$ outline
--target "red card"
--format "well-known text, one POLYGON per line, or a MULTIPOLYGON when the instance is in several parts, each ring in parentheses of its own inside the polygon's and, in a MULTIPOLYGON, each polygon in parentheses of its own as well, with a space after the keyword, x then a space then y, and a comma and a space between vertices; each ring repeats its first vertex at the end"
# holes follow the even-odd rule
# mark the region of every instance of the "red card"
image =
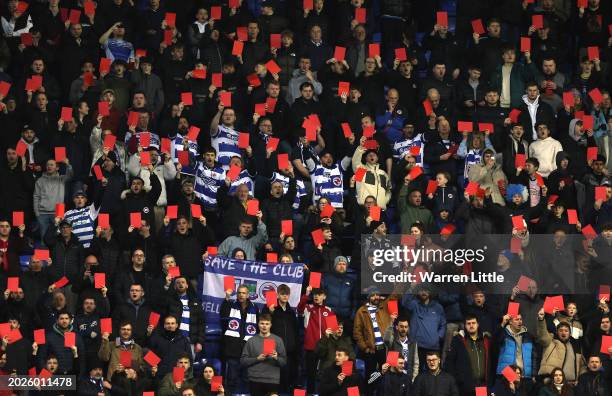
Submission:
POLYGON ((169 138, 161 138, 161 152, 169 155, 171 152, 171 148, 172 144, 169 138))
POLYGON ((457 130, 460 132, 472 132, 473 128, 473 122, 459 121, 458 122, 457 130))
POLYGON ((315 248, 317 246, 325 243, 325 239, 324 238, 322 229, 317 229, 313 231, 312 230, 311 234, 315 248))
POLYGON ((168 274, 172 280, 173 279, 178 277, 181 275, 180 272, 180 267, 176 266, 172 266, 174 267, 168 267, 168 274))
POLYGON ((607 187, 605 186, 599 186, 595 187, 595 201, 607 201, 607 187))
POLYGON ((518 168, 524 169, 526 164, 526 155, 524 154, 516 154, 515 159, 515 167, 518 168))
POLYGON ((355 8, 355 18, 353 19, 357 20, 358 23, 362 24, 366 23, 366 8, 360 7, 359 8, 355 8))
POLYGON ((207 247, 207 253, 210 255, 217 255, 218 251, 218 248, 215 246, 211 246, 207 247))
POLYGON ((18 227, 24 224, 25 224, 24 219, 24 212, 20 211, 14 211, 12 214, 12 224, 14 227, 18 227))
POLYGON ((577 7, 580 8, 587 8, 588 0, 577 0, 577 7))
POLYGON ((410 171, 408 177, 409 175, 410 180, 414 180, 420 176, 422 173, 423 175, 423 168, 417 165, 418 166, 414 166, 410 171))
POLYGON ((395 59, 397 59, 400 61, 405 61, 408 59, 406 49, 403 47, 399 48, 396 48, 394 51, 395 59))
POLYGON ((226 275, 225 277, 224 275, 224 291, 231 290, 233 291, 235 288, 235 277, 230 275, 226 275))
POLYGON ((200 204, 191 204, 191 214, 193 218, 199 219, 202 215, 202 210, 200 204))
POLYGON ((99 70, 100 74, 108 74, 110 71, 111 63, 112 63, 111 59, 107 58, 101 58, 100 61, 99 66, 99 70))
POLYGON ((387 354, 386 363, 387 363, 392 366, 395 367, 398 365, 399 353, 398 351, 389 351, 387 354))
POLYGON ((19 1, 17 4, 16 11, 21 14, 22 14, 28 9, 29 5, 27 2, 23 1, 19 1))
POLYGON ((587 48, 587 52, 589 60, 599 59, 599 48, 596 46, 591 46, 587 48))
POLYGON ((592 100, 595 104, 600 104, 603 100, 603 98, 601 92, 598 88, 594 88, 594 89, 588 92, 588 94, 592 100))
POLYGON ((450 235, 455 232, 456 228, 456 227, 454 224, 450 223, 448 224, 446 224, 440 231, 440 235, 450 235))
POLYGON ((312 10, 313 8, 313 0, 303 0, 303 9, 306 10, 312 10))
POLYGON ((49 251, 48 249, 35 249, 34 254, 34 259, 39 260, 47 260, 50 258, 49 251))
POLYGON ((349 138, 352 134, 351 128, 349 123, 341 123, 343 134, 345 138, 349 138))
POLYGON ((494 133, 494 124, 492 123, 478 123, 478 129, 480 132, 484 132, 488 131, 490 133, 494 133))
POLYGON ((508 366, 506 366, 506 368, 502 370, 502 374, 506 379, 509 382, 513 382, 517 380, 518 380, 518 376, 512 367, 508 366))
POLYGON ((433 110, 431 102, 427 99, 426 99, 422 102, 424 109, 424 111, 426 116, 430 116, 432 114, 433 110))
POLYGON ((26 84, 25 89, 27 91, 32 91, 32 92, 36 91, 41 88, 42 84, 42 76, 37 75, 33 75, 32 77, 26 80, 26 84))
POLYGON ((223 79, 222 73, 212 73, 211 82, 212 85, 218 88, 221 88, 223 79))
POLYGON ((104 117, 110 115, 110 103, 108 102, 100 101, 102 102, 98 102, 98 113, 104 117))
POLYGON ((280 139, 272 137, 268 139, 268 143, 266 145, 266 150, 275 151, 277 150, 280 139))
POLYGON ((256 73, 253 73, 246 76, 247 80, 250 86, 257 87, 261 86, 261 81, 256 73))
POLYGON ((263 354, 266 355, 272 355, 276 349, 275 340, 269 337, 264 339, 263 346, 263 354))
POLYGON ((149 350, 149 351, 143 358, 143 360, 149 364, 152 367, 158 366, 161 361, 161 357, 160 359, 153 351, 149 350))
POLYGON ((438 185, 436 181, 434 180, 429 180, 428 183, 427 187, 426 192, 427 195, 435 193, 438 187, 438 185))
POLYGON ((96 6, 94 2, 95 1, 90 1, 88 0, 84 2, 84 13, 87 15, 91 15, 91 16, 95 15, 95 12, 96 6))
POLYGON ((397 316, 399 312, 398 305, 398 301, 396 300, 388 300, 387 303, 387 308, 390 316, 397 316))
POLYGON ((71 24, 78 24, 80 23, 81 11, 79 10, 71 9, 69 13, 69 20, 71 24))
POLYGON ((63 218, 65 214, 65 204, 63 203, 56 203, 55 208, 55 217, 63 218))
POLYGON ((352 386, 354 387, 348 387, 347 390, 347 396, 360 396, 359 388, 356 386, 352 386))
POLYGON ((19 278, 17 277, 8 277, 7 280, 7 289, 12 292, 17 292, 19 287, 19 278))
POLYGON ((11 84, 5 81, 0 81, 0 96, 5 97, 7 96, 11 87, 11 84))
POLYGON ((293 221, 291 220, 282 220, 281 223, 281 232, 287 236, 293 234, 293 221))
POLYGON ((215 20, 220 20, 222 17, 222 11, 221 6, 211 6, 210 13, 210 18, 211 18, 215 20))
POLYGON ((177 151, 177 156, 179 163, 183 166, 189 166, 190 161, 189 156, 189 152, 187 151, 177 151))
POLYGON ((276 253, 266 253, 266 262, 269 263, 278 263, 278 254, 276 253))
POLYGON ((238 40, 243 41, 247 41, 248 39, 248 31, 246 26, 238 26, 236 29, 236 34, 238 38, 238 40))
POLYGON ((70 107, 62 107, 61 112, 61 120, 62 120, 66 122, 71 121, 73 118, 73 109, 70 107))
POLYGON ((181 101, 185 106, 189 106, 193 105, 193 97, 192 92, 185 92, 181 93, 181 101))
POLYGON ((612 336, 602 335, 601 345, 600 352, 602 353, 609 354, 611 353, 607 350, 610 348, 612 348, 612 336))
POLYGON ((58 162, 64 162, 66 159, 66 148, 64 147, 56 147, 54 148, 55 156, 55 160, 58 162))
POLYGON ((513 109, 509 114, 508 118, 509 117, 511 121, 511 122, 516 123, 518 122, 518 117, 520 116, 521 112, 521 111, 517 109, 513 109))
POLYGON ((266 114, 266 107, 265 103, 256 103, 254 109, 254 113, 259 115, 261 116, 265 116, 266 114))
POLYGON ((475 387, 475 396, 488 396, 488 394, 487 387, 475 387))
POLYGON ((538 173, 535 174, 536 180, 536 181, 539 187, 543 187, 545 185, 543 177, 538 173))
POLYGON ((320 288, 321 282, 321 278, 322 274, 319 272, 310 272, 309 279, 309 286, 313 288, 313 289, 320 288))
POLYGON ((274 48, 278 49, 281 48, 281 34, 270 34, 270 48, 274 48))
POLYGON ((354 174, 355 178, 356 181, 361 182, 362 182, 364 177, 367 172, 368 171, 364 168, 360 167, 358 168, 357 168, 354 174))
POLYGON ((271 97, 267 97, 269 98, 266 98, 266 103, 267 108, 266 112, 271 114, 275 112, 275 108, 277 101, 277 99, 271 97))
POLYGON ((155 312, 151 312, 149 316, 148 323, 148 325, 153 327, 157 327, 158 324, 160 319, 160 314, 155 312))
POLYGON ((368 56, 372 58, 377 57, 375 56, 380 56, 380 44, 376 43, 370 43, 368 46, 368 56))
POLYGON ((219 93, 220 102, 226 107, 231 107, 232 103, 232 92, 226 91, 219 93))
POLYGON ((269 290, 265 295, 266 304, 269 308, 278 304, 277 297, 277 292, 274 290, 269 290))
POLYGON ((141 166, 143 166, 147 167, 147 166, 151 165, 151 159, 150 152, 146 151, 144 151, 140 153, 140 160, 141 166))
POLYGON ((8 337, 8 344, 13 344, 13 343, 18 341, 23 338, 21 333, 19 329, 18 328, 14 328, 16 329, 12 329, 6 336, 8 337))
POLYGON ((259 201, 256 199, 249 199, 247 203, 247 214, 255 216, 260 209, 259 208, 259 201))
POLYGON ((346 360, 342 365, 342 374, 343 374, 348 377, 349 376, 351 376, 353 372, 353 361, 349 360, 346 360))
POLYGON ((592 226, 592 225, 589 224, 583 227, 582 228, 582 234, 588 239, 594 239, 597 237, 597 233, 592 226))
POLYGON ((168 205, 166 209, 166 217, 168 217, 170 219, 176 219, 178 216, 178 205, 168 205))
POLYGON ((337 60, 335 61, 341 62, 345 59, 346 49, 345 47, 337 46, 336 45, 334 52, 333 58, 337 60))
POLYGON ((523 230, 526 228, 525 221, 522 215, 518 215, 516 216, 512 216, 512 220, 513 228, 515 228, 518 230, 523 230))
POLYGON ((567 211, 568 223, 571 224, 576 225, 578 221, 578 217, 577 212, 575 209, 567 209, 567 211))
POLYGON ((436 14, 436 24, 440 25, 441 26, 448 27, 448 13, 445 11, 438 11, 436 14))
POLYGON ((284 169, 288 169, 289 167, 289 159, 288 154, 285 153, 277 154, 278 168, 282 170, 284 169))
POLYGON ((38 345, 42 345, 46 343, 46 333, 45 329, 37 329, 35 330, 34 331, 34 343, 35 341, 38 345))
POLYGON ((350 83, 348 82, 340 81, 338 84, 338 96, 340 96, 344 95, 348 96, 350 91, 350 83))
POLYGON ((142 132, 139 136, 139 142, 140 146, 144 148, 148 148, 150 146, 151 140, 151 134, 148 132, 142 132))
POLYGON ((325 329, 330 329, 333 331, 337 331, 339 327, 336 315, 332 314, 331 314, 324 318, 325 321, 324 324, 325 329))
POLYGON ((564 311, 564 302, 562 294, 557 296, 554 296, 546 297, 543 307, 545 312, 549 314, 553 314, 554 309, 556 308, 560 311, 564 311))
POLYGON ((528 277, 523 275, 522 274, 518 281, 517 286, 520 291, 524 292, 528 291, 530 282, 533 280, 528 277))
POLYGON ((269 60, 265 65, 265 66, 269 73, 274 74, 278 74, 281 70, 281 69, 277 63, 273 60, 269 60))
POLYGON ((95 273, 94 276, 94 284, 96 289, 100 289, 106 286, 106 274, 104 273, 95 273))
POLYGON ((64 276, 64 277, 61 278, 54 283, 55 288, 58 289, 63 287, 69 284, 69 282, 68 278, 64 276))
POLYGON ((471 25, 472 23, 473 32, 477 34, 481 35, 485 33, 485 29, 483 23, 481 19, 476 19, 478 20, 472 20, 471 25))
POLYGON ((528 37, 521 37, 520 40, 520 51, 523 52, 530 52, 531 50, 531 39, 528 37))
POLYGON ((100 165, 94 165, 93 170, 97 180, 101 181, 104 178, 100 165))
POLYGON ((371 206, 369 210, 369 214, 373 221, 380 221, 381 211, 381 207, 377 206, 371 206))
POLYGON ((173 370, 173 383, 181 383, 184 381, 185 373, 185 369, 182 367, 174 367, 173 370))
POLYGON ((207 74, 207 70, 205 69, 194 69, 192 72, 192 77, 195 79, 205 79, 207 74))
POLYGON ((214 392, 219 392, 221 385, 222 387, 223 377, 221 376, 213 376, 213 377, 211 380, 211 391, 214 392))
POLYGON ((519 313, 520 304, 516 302, 509 302, 508 305, 508 309, 507 314, 511 316, 512 317, 516 317, 520 314, 519 313))
POLYGON ((516 238, 512 238, 511 241, 510 248, 512 253, 520 253, 522 249, 522 243, 520 239, 516 238))
POLYGON ((554 204, 557 200, 560 197, 557 195, 553 194, 549 196, 548 201, 549 204, 554 204))
POLYGON ((230 179, 232 182, 236 180, 239 176, 242 170, 240 166, 233 164, 232 164, 226 174, 226 177, 230 179))
MULTIPOLYGON (((130 111, 128 115, 128 119, 127 122, 128 126, 136 126, 138 123, 139 118, 139 114, 138 112, 130 111)), ((141 145, 142 147, 142 142, 141 145)))
POLYGON ((236 41, 233 42, 232 53, 232 55, 237 56, 241 56, 244 46, 244 42, 236 40, 236 41))
POLYGON ((465 191, 468 195, 472 196, 475 195, 478 189, 479 185, 477 182, 469 182, 465 189, 465 191))
POLYGON ((333 206, 329 205, 324 205, 326 206, 323 206, 320 213, 320 217, 323 218, 330 218, 333 214, 335 210, 334 210, 333 206))
POLYGON ((537 29, 542 29, 543 27, 543 15, 532 15, 532 25, 537 29))
POLYGON ((565 106, 574 107, 574 96, 572 92, 563 92, 563 103, 565 106))
POLYGON ((374 134, 376 131, 374 126, 372 125, 368 126, 363 129, 363 136, 367 138, 368 139, 372 138, 374 134))
POLYGON ((176 25, 176 13, 166 13, 165 16, 165 21, 167 26, 172 27, 174 28, 176 25))
POLYGON ((597 146, 592 146, 587 148, 587 161, 592 161, 596 160, 597 156, 597 152, 598 150, 597 146))
MULTIPOLYGON (((111 134, 107 134, 106 136, 105 134, 103 145, 104 147, 110 149, 108 150, 113 150, 115 146, 116 142, 117 139, 115 135, 111 134)), ((109 104, 106 102, 102 102, 107 104, 109 104)))
POLYGON ((89 87, 93 84, 93 80, 94 76, 92 72, 85 72, 83 75, 83 86, 87 88, 88 87, 89 87))
POLYGON ((33 38, 31 33, 22 33, 20 37, 21 41, 21 44, 25 46, 26 47, 32 46, 33 44, 33 38))
POLYGON ((105 333, 111 334, 112 332, 112 318, 101 318, 100 321, 100 330, 102 334, 105 333))
POLYGON ((127 368, 131 367, 132 365, 132 355, 131 351, 127 350, 121 350, 120 352, 120 356, 119 363, 123 366, 127 368))
POLYGON ((109 214, 107 213, 99 213, 98 218, 98 226, 102 228, 103 229, 107 229, 110 227, 110 223, 109 214))
POLYGON ((409 151, 410 155, 414 156, 415 157, 419 155, 420 155, 421 151, 421 147, 419 146, 412 146, 409 151))
POLYGON ((610 302, 610 294, 611 290, 610 285, 600 285, 599 289, 598 300, 599 301, 601 301, 603 299, 608 302, 610 302))
POLYGON ((142 221, 141 212, 133 212, 131 213, 130 214, 130 225, 134 227, 135 228, 141 228, 142 224, 142 221))
POLYGON ((76 345, 76 333, 72 332, 65 332, 64 335, 64 346, 68 348, 70 348, 76 345))

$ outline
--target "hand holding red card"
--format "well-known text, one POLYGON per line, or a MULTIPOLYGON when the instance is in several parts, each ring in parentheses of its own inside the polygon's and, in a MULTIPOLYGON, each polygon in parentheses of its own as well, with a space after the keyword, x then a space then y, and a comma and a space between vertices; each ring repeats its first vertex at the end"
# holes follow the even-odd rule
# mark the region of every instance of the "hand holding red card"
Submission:
POLYGON ((528 277, 523 275, 522 274, 517 283, 517 288, 518 286, 519 291, 524 292, 528 291, 530 283, 533 280, 528 277))
POLYGON ((160 318, 160 314, 155 312, 151 312, 149 316, 149 321, 148 319, 149 326, 155 327, 158 325, 160 318))
POLYGON ((293 221, 291 220, 282 220, 281 223, 281 231, 285 236, 292 235, 293 233, 293 221))
POLYGON ((46 330, 44 329, 37 329, 35 330, 34 331, 34 343, 35 341, 38 345, 42 345, 46 343, 46 330))
POLYGON ((519 313, 520 304, 515 302, 509 302, 508 304, 508 308, 507 315, 511 316, 512 317, 518 317, 519 313))
POLYGON ((267 307, 270 308, 277 305, 278 301, 277 300, 277 292, 274 290, 268 290, 270 291, 266 292, 265 297, 267 307))
POLYGON ((552 296, 546 297, 544 303, 543 308, 545 312, 549 314, 553 314, 555 309, 556 309, 563 312, 565 308, 564 305, 563 295, 560 295, 556 296, 552 296))
POLYGON ((149 364, 152 367, 158 366, 161 361, 161 357, 160 359, 153 351, 149 350, 149 352, 144 356, 143 360, 149 364))
POLYGON ((309 286, 314 289, 316 288, 320 288, 321 284, 321 278, 322 274, 319 272, 310 272, 309 279, 309 286))
POLYGON ((101 289, 105 287, 106 285, 106 274, 104 273, 95 273, 94 276, 94 287, 97 289, 101 289))
POLYGON ((602 335, 601 345, 600 352, 606 354, 611 355, 612 357, 612 354, 609 349, 612 349, 612 336, 604 335, 602 335))
POLYGON ((276 347, 275 340, 269 337, 264 339, 263 346, 263 354, 266 355, 270 355, 274 354, 276 347))
POLYGON ((512 367, 508 366, 502 370, 502 374, 506 379, 509 382, 514 382, 518 380, 518 376, 516 372, 512 367))
POLYGON ((68 348, 70 348, 76 345, 76 333, 72 332, 65 332, 64 335, 64 346, 68 348))
POLYGON ((111 334, 112 332, 112 318, 101 318, 100 321, 100 330, 102 334, 106 333, 111 334))
POLYGON ((610 302, 610 299, 611 289, 610 285, 600 285, 599 290, 598 297, 598 301, 605 300, 603 301, 610 302))
POLYGON ((342 374, 343 374, 348 377, 349 376, 351 376, 353 372, 353 361, 349 360, 346 360, 342 365, 342 374))
POLYGON ((399 312, 398 303, 398 301, 396 300, 388 300, 387 303, 387 308, 390 316, 397 316, 399 312))
POLYGON ((247 203, 247 214, 249 215, 256 216, 260 209, 259 208, 259 201, 256 199, 249 199, 247 203))
POLYGON ((230 275, 226 275, 225 277, 224 275, 224 292, 231 291, 233 292, 235 288, 235 277, 230 275))
POLYGON ((19 286, 19 277, 8 277, 7 280, 7 290, 9 290, 11 292, 18 292, 19 286))
POLYGON ((397 351, 389 351, 387 354, 386 363, 393 367, 397 367, 398 366, 399 352, 397 351))

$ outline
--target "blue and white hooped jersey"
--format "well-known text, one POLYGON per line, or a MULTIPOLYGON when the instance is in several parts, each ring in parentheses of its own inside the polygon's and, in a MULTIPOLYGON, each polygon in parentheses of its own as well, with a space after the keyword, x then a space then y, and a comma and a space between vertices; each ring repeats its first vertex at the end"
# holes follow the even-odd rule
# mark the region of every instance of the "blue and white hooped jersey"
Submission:
POLYGON ((234 194, 238 186, 245 184, 248 188, 251 196, 254 196, 254 182, 247 170, 243 169, 240 173, 237 179, 231 183, 229 190, 229 194, 234 194))
POLYGON ((424 142, 422 139, 422 134, 417 134, 413 139, 404 138, 396 142, 393 146, 393 157, 397 160, 401 160, 409 152, 412 147, 420 147, 420 154, 416 158, 416 164, 423 167, 424 147, 424 142))
POLYGON ((217 189, 224 183, 225 175, 225 171, 219 166, 215 166, 209 169, 202 161, 197 161, 195 168, 195 180, 194 191, 197 198, 203 203, 206 208, 216 208, 217 204, 217 189))
MULTIPOLYGON (((185 149, 184 141, 187 140, 187 147, 189 154, 190 163, 194 163, 198 156, 199 147, 197 142, 188 141, 187 139, 180 134, 177 133, 176 137, 171 141, 171 150, 173 162, 178 165, 178 152, 186 150, 185 149)), ((181 173, 191 175, 195 175, 195 165, 193 166, 183 166, 181 169, 181 173)))
POLYGON ((95 227, 95 221, 98 215, 98 210, 96 210, 93 204, 81 208, 69 210, 65 212, 64 218, 73 228, 73 232, 79 241, 85 248, 89 248, 90 245, 94 237, 95 227))
MULTIPOLYGON (((295 210, 299 209, 301 198, 307 195, 306 187, 303 180, 298 179, 296 182, 296 196, 292 205, 293 209, 295 210)), ((273 172, 272 176, 270 179, 271 183, 278 181, 283 185, 284 194, 286 194, 288 190, 290 180, 288 176, 283 175, 278 172, 273 172)))
POLYGON ((212 146, 217 152, 217 160, 222 165, 223 169, 228 170, 229 168, 229 163, 232 157, 237 156, 241 156, 241 152, 238 145, 239 132, 232 128, 220 124, 214 134, 211 134, 211 142, 212 146))
POLYGON ((334 208, 343 208, 343 196, 344 192, 343 183, 343 170, 339 163, 334 163, 330 169, 319 164, 316 165, 314 170, 311 173, 311 177, 313 189, 313 201, 315 204, 322 197, 326 197, 334 208))

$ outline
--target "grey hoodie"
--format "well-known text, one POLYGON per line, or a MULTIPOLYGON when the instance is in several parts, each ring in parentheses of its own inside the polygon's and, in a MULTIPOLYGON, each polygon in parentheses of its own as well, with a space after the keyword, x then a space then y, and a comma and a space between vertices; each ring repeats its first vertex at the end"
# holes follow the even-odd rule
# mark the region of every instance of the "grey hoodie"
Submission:
POLYGON ((63 176, 57 172, 53 175, 49 175, 45 172, 36 182, 33 197, 33 207, 35 214, 37 217, 41 214, 51 214, 55 213, 55 207, 56 203, 63 203, 65 196, 65 185, 72 179, 73 173, 71 165, 66 165, 66 172, 63 176))

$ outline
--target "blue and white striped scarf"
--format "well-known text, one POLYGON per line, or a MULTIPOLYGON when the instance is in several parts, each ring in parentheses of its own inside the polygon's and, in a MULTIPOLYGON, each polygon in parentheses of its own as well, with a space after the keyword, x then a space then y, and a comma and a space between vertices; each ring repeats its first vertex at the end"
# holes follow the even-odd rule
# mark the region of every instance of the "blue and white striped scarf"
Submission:
POLYGON ((368 313, 369 313, 372 323, 374 333, 375 341, 375 345, 382 345, 384 344, 382 335, 377 321, 376 314, 378 307, 373 305, 367 304, 368 313))
POLYGON ((186 337, 189 337, 190 325, 190 314, 189 301, 187 295, 179 296, 182 306, 181 322, 179 328, 186 337))

